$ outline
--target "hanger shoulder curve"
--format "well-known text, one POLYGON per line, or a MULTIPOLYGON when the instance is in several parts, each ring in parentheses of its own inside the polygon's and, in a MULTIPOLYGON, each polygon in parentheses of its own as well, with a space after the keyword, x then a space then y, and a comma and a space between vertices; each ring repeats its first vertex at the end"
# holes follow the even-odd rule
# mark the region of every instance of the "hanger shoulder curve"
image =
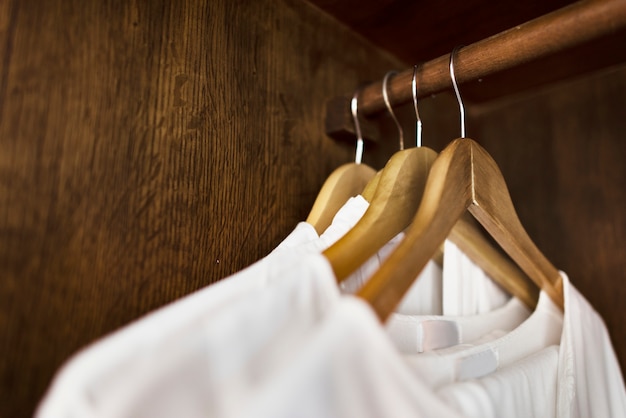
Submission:
POLYGON ((472 214, 485 228, 505 251, 535 283, 538 287, 544 290, 557 305, 563 308, 562 279, 558 271, 535 245, 522 225, 516 212, 505 181, 499 168, 491 156, 477 142, 471 141, 472 153, 473 190, 474 202, 468 209, 472 214))
POLYGON ((323 184, 308 216, 306 222, 314 226, 319 235, 332 223, 332 219, 340 208, 345 204, 348 199, 361 193, 369 181, 373 178, 376 173, 374 169, 365 164, 347 163, 335 169, 323 184))
POLYGON ((380 180, 383 170, 378 170, 374 176, 367 184, 364 188, 361 194, 367 202, 371 202, 374 196, 380 180))
POLYGON ((495 282, 510 294, 516 297, 531 310, 536 307, 539 296, 539 289, 521 269, 487 239, 476 224, 477 222, 469 212, 465 212, 453 228, 448 238, 495 282))
POLYGON ((423 199, 415 218, 404 239, 388 259, 358 293, 372 305, 382 322, 391 314, 417 276, 440 245, 450 233, 455 224, 467 209, 484 227, 530 278, 550 295, 558 305, 563 293, 558 294, 560 277, 557 270, 550 264, 534 245, 524 230, 516 215, 502 175, 491 157, 473 139, 456 139, 444 149, 433 165, 425 187, 423 199))
POLYGON ((468 155, 452 152, 452 143, 439 154, 432 167, 426 183, 419 209, 403 240, 365 285, 359 290, 358 295, 368 301, 383 322, 390 315, 418 275, 449 234, 457 220, 466 209, 471 200, 471 184, 468 155), (456 162, 460 157, 464 160, 456 162))
POLYGON ((363 216, 349 232, 324 252, 339 282, 345 279, 390 240, 408 226, 421 200, 422 194, 430 168, 437 155, 433 150, 425 147, 419 147, 396 152, 390 159, 382 172, 373 198, 368 208, 363 216))

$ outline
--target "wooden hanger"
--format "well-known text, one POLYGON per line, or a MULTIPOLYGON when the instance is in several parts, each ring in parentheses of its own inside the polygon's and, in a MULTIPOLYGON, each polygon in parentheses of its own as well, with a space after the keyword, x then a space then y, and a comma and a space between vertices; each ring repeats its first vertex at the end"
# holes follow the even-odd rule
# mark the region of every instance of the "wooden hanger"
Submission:
POLYGON ((381 248, 385 244, 408 226, 419 204, 430 168, 437 155, 433 150, 424 147, 400 151, 393 155, 382 172, 373 198, 368 208, 361 219, 340 239, 323 253, 328 260, 339 282, 343 281, 381 248))
POLYGON ((306 222, 312 225, 319 234, 323 233, 332 222, 333 218, 339 209, 346 203, 349 198, 360 194, 371 179, 375 176, 376 172, 374 169, 364 164, 347 163, 334 170, 324 183, 318 195, 306 220, 306 222))
POLYGON ((432 149, 422 147, 403 150, 403 131, 387 99, 386 91, 387 81, 394 72, 388 72, 383 81, 383 94, 389 111, 399 130, 400 144, 401 149, 392 156, 378 176, 368 186, 366 193, 370 194, 374 191, 370 204, 363 216, 350 231, 324 252, 339 282, 344 280, 385 244, 408 226, 415 211, 419 204, 430 168, 437 155, 432 149))
POLYGON ((378 186, 383 170, 379 170, 374 176, 367 184, 361 193, 361 195, 366 201, 371 202, 374 196, 376 190, 378 186))
MULTIPOLYGON (((418 147, 399 151, 393 155, 383 170, 379 171, 363 192, 363 196, 371 194, 370 205, 364 215, 350 231, 324 252, 339 282, 345 279, 390 240, 409 226, 420 203, 428 174, 436 155, 433 150, 425 147, 418 147)), ((538 291, 536 287, 520 269, 493 247, 473 223, 464 216, 453 229, 449 238, 496 282, 511 294, 516 296, 530 307, 535 307, 538 297, 538 291)), ((417 93, 414 81, 414 102, 417 121, 418 142, 421 146, 421 121, 417 107, 417 93)), ((442 247, 440 244, 432 258, 441 266, 443 257, 442 247)), ((401 137, 402 130, 394 115, 401 137)), ((418 69, 414 67, 414 80, 418 69)), ((390 104, 387 109, 393 114, 390 104)))
POLYGON ((333 218, 339 209, 346 203, 348 199, 361 193, 369 182, 374 178, 376 171, 367 165, 361 163, 363 148, 363 142, 357 112, 357 108, 358 90, 353 97, 351 104, 351 109, 357 135, 357 146, 355 162, 345 164, 337 168, 328 178, 324 183, 318 194, 306 221, 314 227, 318 234, 322 234, 331 223, 333 218))
MULTIPOLYGON (((358 293, 371 304, 382 322, 391 314, 422 269, 451 231, 467 209, 476 218, 503 249, 521 268, 539 288, 543 289, 558 306, 563 307, 562 279, 558 271, 539 250, 527 234, 518 218, 502 175, 496 163, 480 145, 471 139, 459 138, 446 147, 437 158, 430 172, 419 209, 404 239, 380 268, 358 293)), ((453 70, 453 51, 450 62, 450 70, 462 115, 462 136, 464 136, 464 113, 453 70)), ((510 279, 512 288, 519 284, 510 279)))

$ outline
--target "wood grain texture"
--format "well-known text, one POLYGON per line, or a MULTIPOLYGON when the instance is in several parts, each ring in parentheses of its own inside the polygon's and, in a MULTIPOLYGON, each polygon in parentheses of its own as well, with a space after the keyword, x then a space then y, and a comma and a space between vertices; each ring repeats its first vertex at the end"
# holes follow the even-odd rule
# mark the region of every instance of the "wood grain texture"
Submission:
MULTIPOLYGON (((353 159, 354 147, 335 143, 324 136, 324 103, 327 98, 353 90, 361 81, 375 79, 399 63, 309 4, 297 0, 227 1, 61 1, 9 0, 0 2, 0 272, 0 417, 29 417, 57 368, 77 349, 144 314, 238 270, 269 252, 308 212, 324 179, 334 168, 353 159)), ((375 166, 389 155, 366 147, 364 161, 375 166)))
POLYGON ((626 328, 624 324, 626 291, 624 270, 626 257, 626 165, 626 142, 623 135, 626 130, 623 104, 626 100, 626 67, 621 66, 588 77, 542 89, 533 93, 490 104, 471 108, 468 119, 472 124, 470 132, 491 154, 501 168, 520 218, 528 233, 555 266, 568 274, 571 281, 602 316, 607 325, 623 371, 626 365, 626 328))

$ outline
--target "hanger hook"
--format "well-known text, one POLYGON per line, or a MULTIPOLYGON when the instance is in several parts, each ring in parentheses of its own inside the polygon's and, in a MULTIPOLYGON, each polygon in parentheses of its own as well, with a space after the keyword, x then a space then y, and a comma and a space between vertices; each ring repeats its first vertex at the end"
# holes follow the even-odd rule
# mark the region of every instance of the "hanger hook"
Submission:
POLYGON ((453 50, 450 55, 449 70, 450 68, 450 75, 456 96, 459 106, 461 118, 461 138, 465 138, 465 110, 463 102, 460 94, 455 75, 454 64, 454 58, 456 54, 463 46, 456 46, 453 50))
POLYGON ((358 96, 360 91, 358 88, 355 92, 351 101, 351 111, 357 137, 355 160, 355 164, 361 164, 362 160, 363 150, 363 141, 361 129, 360 124, 358 118, 358 96))
POLYGON ((416 146, 421 148, 422 140, 422 122, 419 114, 418 107, 418 100, 416 76, 417 75, 418 67, 417 65, 414 65, 414 70, 412 80, 412 92, 414 108, 417 121, 416 122, 416 146))
POLYGON ((391 77, 397 74, 397 72, 392 70, 386 73, 383 79, 382 88, 382 93, 385 104, 388 110, 398 129, 399 133, 399 145, 401 151, 404 147, 403 130, 393 110, 389 99, 387 85, 388 87, 388 82, 391 77))

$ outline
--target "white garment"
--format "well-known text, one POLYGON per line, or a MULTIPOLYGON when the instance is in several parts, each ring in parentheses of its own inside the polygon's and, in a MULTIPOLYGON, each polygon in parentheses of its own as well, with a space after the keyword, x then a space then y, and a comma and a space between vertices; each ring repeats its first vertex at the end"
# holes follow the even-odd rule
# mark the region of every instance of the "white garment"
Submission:
POLYGON ((211 287, 160 310, 113 334, 75 356, 61 371, 37 413, 37 417, 120 417, 225 416, 238 407, 239 396, 253 390, 257 377, 262 377, 283 354, 280 350, 292 347, 340 296, 330 266, 318 262, 322 255, 317 255, 312 263, 306 256, 292 257, 257 264, 239 273, 274 281, 271 286, 256 288, 238 298, 231 298, 228 305, 217 309, 204 309, 203 303, 211 287))
POLYGON ((516 418, 554 418, 556 414, 558 353, 559 347, 553 345, 529 356, 484 378, 457 383, 445 386, 438 391, 438 395, 449 405, 469 418, 495 418, 499 417, 516 418))
POLYGON ((479 267, 452 242, 446 241, 444 245, 443 278, 443 315, 452 316, 474 315, 491 311, 502 306, 510 299, 510 295, 496 283, 479 267))
POLYGON ((317 232, 313 226, 305 222, 299 222, 291 233, 286 237, 283 240, 276 248, 274 251, 297 247, 319 239, 317 232))
POLYGON ((565 274, 561 273, 563 281, 565 313, 564 326, 559 353, 558 378, 558 392, 557 415, 560 418, 605 417, 626 417, 626 391, 622 374, 605 325, 601 317, 571 283, 565 274))
POLYGON ((561 311, 544 292, 541 291, 538 304, 534 312, 524 322, 509 333, 501 330, 494 330, 470 344, 462 344, 444 349, 431 351, 407 357, 413 366, 422 374, 432 387, 438 388, 456 381, 482 377, 542 349, 559 343, 563 320, 561 311))
POLYGON ((287 418, 351 417, 368 418, 391 417, 395 418, 444 417, 452 418, 460 416, 440 400, 408 367, 388 339, 384 330, 368 305, 362 300, 345 295, 341 300, 313 330, 302 343, 301 348, 291 352, 265 387, 248 400, 249 404, 241 417, 254 418, 258 417, 287 418))
MULTIPOLYGON (((398 306, 397 312, 414 315, 442 314, 442 269, 434 261, 430 260, 425 267, 398 306)), ((287 247, 281 244, 272 254, 282 251, 285 247, 292 248, 300 254, 305 254, 324 251, 347 233, 362 217, 370 205, 362 196, 358 195, 349 199, 335 215, 331 224, 318 239, 299 246, 291 244, 295 239, 290 239, 287 247)), ((341 292, 347 294, 354 294, 370 279, 401 241, 405 234, 401 232, 389 241, 345 280, 340 283, 341 292)), ((310 224, 300 223, 297 228, 301 228, 306 231, 308 236, 316 232, 310 224)))
POLYGON ((387 333, 401 352, 409 354, 445 348, 465 343, 471 343, 495 330, 509 332, 526 320, 532 312, 518 299, 514 297, 504 306, 487 313, 468 316, 405 315, 397 312, 392 314, 387 321, 386 325, 387 333))
POLYGON ((279 255, 285 251, 293 250, 298 254, 306 254, 322 252, 341 238, 358 222, 368 208, 369 204, 361 195, 349 199, 339 210, 335 215, 330 226, 319 236, 312 225, 305 222, 301 222, 297 225, 295 230, 287 238, 288 244, 281 243, 268 257, 279 255), (297 232, 300 237, 306 230, 307 238, 315 234, 315 239, 304 242, 300 241, 300 245, 291 244, 296 240, 290 236, 297 232))
POLYGON ((442 269, 434 260, 429 261, 419 275, 407 292, 396 309, 396 312, 407 315, 438 315, 442 314, 442 269))
POLYGON ((626 417, 626 390, 619 366, 604 323, 599 315, 570 282, 566 274, 561 271, 564 293, 564 314, 560 345, 553 345, 538 351, 485 377, 445 386, 438 391, 439 396, 458 411, 469 417, 545 417, 572 418, 595 417, 626 417))
MULTIPOLYGON (((409 315, 436 315, 442 313, 442 268, 435 262, 430 259, 427 264, 401 301, 396 310, 397 312, 409 315)), ((393 238, 386 244, 373 256, 369 259, 355 272, 346 280, 339 285, 343 294, 355 294, 374 274, 404 238, 404 233, 402 232, 393 238)))
MULTIPOLYGON (((321 239, 310 225, 302 223, 268 256, 234 275, 220 281, 157 310, 115 332, 75 354, 59 371, 38 408, 36 417, 63 417, 124 416, 122 409, 133 401, 132 395, 143 389, 138 386, 146 376, 154 378, 155 374, 171 372, 172 396, 161 399, 172 401, 170 405, 176 405, 177 387, 185 387, 198 377, 193 372, 177 380, 175 371, 162 364, 163 357, 175 362, 174 352, 191 348, 181 340, 198 335, 203 337, 207 324, 225 327, 211 335, 211 341, 221 348, 240 346, 243 352, 232 351, 232 355, 223 355, 221 362, 231 361, 255 354, 254 349, 280 331, 279 322, 270 323, 266 315, 272 315, 280 321, 280 300, 272 301, 271 306, 263 306, 262 298, 250 296, 271 288, 276 295, 275 281, 290 275, 283 270, 297 271, 301 266, 299 254, 322 251, 334 239, 343 235, 352 225, 340 216, 340 222, 328 228, 327 233, 321 239), (258 309, 257 319, 266 318, 267 322, 249 332, 249 324, 242 324, 250 311, 246 306, 258 309), (239 306, 244 306, 243 310, 232 314, 239 306), (220 317, 228 318, 221 323, 220 317), (253 304, 246 302, 254 298, 253 304)), ((314 315, 315 308, 322 308, 325 299, 331 300, 338 297, 338 290, 331 272, 316 275, 314 267, 307 269, 304 262, 303 272, 295 277, 290 291, 288 284, 282 292, 285 296, 283 309, 289 308, 290 303, 314 315), (320 300, 314 300, 317 292, 320 300)), ((355 199, 357 209, 363 199, 355 199)), ((190 370, 180 365, 180 373, 190 370)), ((289 313, 284 315, 284 321, 289 321, 289 313)), ((224 408, 216 403, 212 408, 224 408)))
POLYGON ((284 353, 280 348, 289 349, 340 295, 334 276, 324 257, 317 255, 310 263, 306 253, 318 253, 338 239, 356 223, 367 207, 367 202, 360 196, 350 200, 319 239, 313 239, 314 230, 302 222, 277 249, 265 258, 234 275, 158 310, 112 334, 78 353, 62 367, 38 409, 37 417, 146 416, 154 417, 178 411, 190 416, 211 411, 218 415, 236 408, 241 395, 258 383, 284 353))

